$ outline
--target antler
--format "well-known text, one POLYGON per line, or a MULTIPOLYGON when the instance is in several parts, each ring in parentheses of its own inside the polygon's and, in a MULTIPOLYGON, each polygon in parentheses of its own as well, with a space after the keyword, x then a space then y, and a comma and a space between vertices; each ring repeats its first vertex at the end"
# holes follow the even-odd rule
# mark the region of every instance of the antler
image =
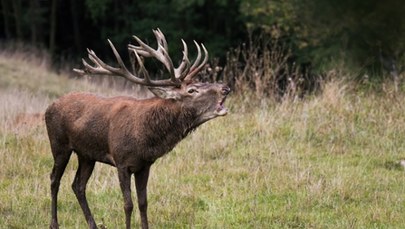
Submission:
POLYGON ((188 58, 188 50, 187 45, 182 39, 183 47, 183 57, 181 62, 176 69, 168 53, 168 46, 164 34, 158 29, 153 31, 157 41, 158 48, 154 49, 147 45, 140 39, 136 36, 133 36, 139 45, 137 46, 129 44, 128 47, 129 52, 134 54, 135 58, 132 59, 132 66, 136 66, 136 62, 140 68, 138 72, 142 72, 143 78, 133 74, 128 70, 119 54, 110 40, 108 41, 115 56, 119 67, 113 67, 105 63, 99 58, 97 56, 93 50, 87 49, 89 58, 95 66, 90 65, 83 59, 84 70, 78 69, 73 70, 81 74, 90 74, 117 75, 123 77, 137 84, 148 86, 179 86, 184 81, 188 82, 204 67, 208 60, 208 52, 202 43, 201 45, 204 52, 204 58, 201 63, 201 48, 199 44, 194 41, 198 52, 197 57, 192 66, 188 58), (163 64, 170 74, 170 79, 156 80, 150 79, 149 75, 143 64, 143 59, 140 57, 154 57, 163 64))

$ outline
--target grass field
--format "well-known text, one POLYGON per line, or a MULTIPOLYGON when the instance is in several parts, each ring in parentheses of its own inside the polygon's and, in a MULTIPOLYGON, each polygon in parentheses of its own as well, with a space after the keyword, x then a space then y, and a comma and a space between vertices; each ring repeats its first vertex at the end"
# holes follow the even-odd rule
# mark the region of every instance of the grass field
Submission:
MULTIPOLYGON (((149 203, 149 219, 151 228, 403 228, 405 224, 405 173, 398 161, 405 159, 405 92, 392 93, 387 83, 384 90, 361 90, 345 82, 332 81, 323 83, 323 93, 301 100, 276 103, 232 96, 227 102, 230 112, 228 116, 210 121, 186 138, 170 153, 157 161, 152 168, 148 187, 149 203)), ((50 72, 41 60, 26 60, 22 57, 2 53, 0 57, 0 228, 47 228, 50 221, 50 183, 49 176, 53 162, 43 120, 32 114, 43 113, 49 103, 59 96, 73 90, 91 91, 108 95, 123 94, 102 84, 97 86, 84 80, 75 80, 50 72)), ((97 223, 108 228, 124 228, 123 202, 115 168, 98 163, 88 185, 87 195, 97 223)), ((64 176, 59 194, 59 222, 62 228, 87 228, 83 214, 70 187, 77 167, 77 161, 73 155, 64 176)), ((132 222, 135 228, 139 227, 139 216, 136 208, 132 222)))

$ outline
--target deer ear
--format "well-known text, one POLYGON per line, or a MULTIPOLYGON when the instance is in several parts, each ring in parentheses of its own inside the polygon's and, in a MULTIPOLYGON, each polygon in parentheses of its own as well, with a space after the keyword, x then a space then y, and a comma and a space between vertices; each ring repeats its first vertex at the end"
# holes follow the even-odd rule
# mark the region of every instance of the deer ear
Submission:
POLYGON ((180 95, 174 90, 172 88, 160 87, 148 87, 148 88, 154 95, 163 99, 173 99, 177 100, 180 99, 180 95))

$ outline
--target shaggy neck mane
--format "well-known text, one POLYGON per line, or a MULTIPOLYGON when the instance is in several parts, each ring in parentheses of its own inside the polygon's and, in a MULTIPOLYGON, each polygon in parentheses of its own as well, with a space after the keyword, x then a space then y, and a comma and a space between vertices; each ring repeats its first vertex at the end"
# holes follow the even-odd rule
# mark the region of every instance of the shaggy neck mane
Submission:
POLYGON ((184 138, 197 127, 200 125, 196 123, 198 116, 196 109, 188 109, 181 106, 178 102, 171 100, 164 100, 163 103, 158 104, 145 115, 147 117, 145 123, 151 130, 154 135, 150 140, 154 145, 159 141, 159 145, 163 145, 167 144, 169 146, 174 147, 178 142, 184 138))

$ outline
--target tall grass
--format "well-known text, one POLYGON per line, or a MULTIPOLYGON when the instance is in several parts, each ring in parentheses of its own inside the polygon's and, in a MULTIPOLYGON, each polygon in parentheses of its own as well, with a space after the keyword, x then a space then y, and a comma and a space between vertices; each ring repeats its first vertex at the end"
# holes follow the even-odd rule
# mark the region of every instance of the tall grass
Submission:
MULTIPOLYGON (((249 96, 233 96, 226 102, 231 111, 228 116, 210 121, 186 138, 170 153, 156 162, 152 168, 149 184, 149 209, 150 223, 153 228, 401 228, 405 223, 405 181, 404 170, 398 162, 405 157, 405 119, 404 92, 394 94, 361 90, 345 81, 327 81, 322 84, 322 92, 300 100, 267 101, 256 104, 249 96)), ((122 93, 101 84, 96 85, 84 80, 75 80, 49 72, 46 67, 39 67, 30 61, 0 56, 0 213, 0 228, 47 228, 50 221, 50 187, 49 176, 53 163, 43 121, 39 121, 37 125, 16 128, 12 124, 18 114, 43 112, 46 106, 58 96, 72 90, 86 90, 109 95, 122 93)), ((115 168, 98 163, 88 185, 87 194, 90 206, 98 223, 110 228, 121 228, 124 224, 123 202, 115 168)), ((62 180, 58 204, 60 224, 64 228, 87 228, 86 222, 76 199, 70 187, 77 167, 77 159, 73 155, 62 180)), ((139 227, 139 215, 135 209, 133 227, 139 227)))
POLYGON ((271 99, 279 101, 285 99, 293 99, 304 96, 306 94, 314 92, 318 85, 321 77, 310 73, 310 66, 301 65, 297 65, 289 47, 278 40, 267 37, 264 35, 256 38, 257 39, 250 38, 248 44, 243 44, 235 49, 231 49, 227 54, 227 62, 222 72, 223 79, 233 88, 238 96, 243 96, 247 93, 257 100, 269 100, 271 99))

